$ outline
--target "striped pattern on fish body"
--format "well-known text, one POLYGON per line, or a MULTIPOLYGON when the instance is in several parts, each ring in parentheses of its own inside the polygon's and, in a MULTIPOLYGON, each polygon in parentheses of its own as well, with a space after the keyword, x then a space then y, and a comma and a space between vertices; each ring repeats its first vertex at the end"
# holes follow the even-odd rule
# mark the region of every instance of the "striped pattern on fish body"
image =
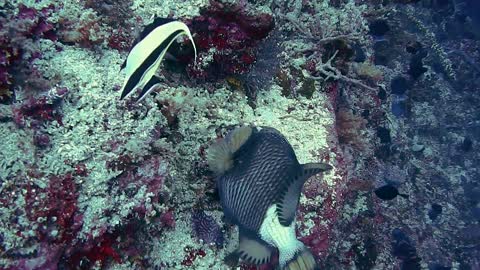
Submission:
POLYGON ((156 18, 153 24, 147 26, 135 43, 130 51, 126 60, 120 68, 125 71, 126 77, 124 83, 121 89, 121 99, 128 97, 138 88, 142 89, 137 101, 141 101, 147 94, 155 88, 159 81, 155 74, 169 47, 179 36, 186 35, 192 42, 195 53, 196 60, 196 48, 191 34, 188 28, 184 23, 167 19, 156 18))
POLYGON ((278 131, 270 127, 256 128, 247 126, 235 129, 222 140, 210 148, 208 154, 209 165, 218 176, 217 181, 221 202, 225 215, 230 221, 239 226, 240 236, 239 247, 227 259, 234 262, 235 255, 251 263, 260 264, 270 260, 273 248, 277 248, 279 252, 279 264, 282 269, 314 270, 316 265, 312 255, 304 245, 296 239, 294 221, 301 190, 306 179, 315 174, 332 169, 329 165, 321 163, 299 164, 293 149, 283 135, 278 131))

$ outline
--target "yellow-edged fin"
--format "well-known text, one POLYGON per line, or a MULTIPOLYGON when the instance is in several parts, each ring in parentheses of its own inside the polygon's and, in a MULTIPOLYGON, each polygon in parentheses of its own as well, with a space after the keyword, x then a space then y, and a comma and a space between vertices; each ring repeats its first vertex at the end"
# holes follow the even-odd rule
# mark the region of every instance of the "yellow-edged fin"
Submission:
POLYGON ((210 146, 207 152, 207 160, 210 168, 215 174, 220 175, 231 168, 233 165, 233 156, 236 151, 249 139, 253 131, 251 126, 243 126, 237 128, 232 131, 224 138, 215 143, 210 146))
POLYGON ((249 139, 253 131, 251 126, 243 126, 237 128, 229 134, 229 135, 228 139, 231 151, 234 153, 249 139))
MULTIPOLYGON (((187 25, 182 22, 177 21, 173 21, 164 24, 157 27, 147 35, 133 47, 128 56, 125 67, 126 78, 122 87, 120 100, 127 97, 133 93, 135 89, 139 88, 143 89, 154 75, 167 51, 170 46, 176 38, 182 35, 186 35, 191 40, 195 54, 195 62, 197 55, 196 48, 191 34, 187 25)), ((143 98, 143 96, 139 96, 139 100, 143 98)), ((142 91, 146 94, 149 91, 142 91)))

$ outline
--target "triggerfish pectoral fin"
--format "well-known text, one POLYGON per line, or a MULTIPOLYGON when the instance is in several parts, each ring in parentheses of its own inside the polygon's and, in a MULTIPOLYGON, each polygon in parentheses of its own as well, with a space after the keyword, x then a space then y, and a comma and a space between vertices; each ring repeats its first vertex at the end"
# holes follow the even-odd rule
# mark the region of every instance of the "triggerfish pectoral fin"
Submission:
MULTIPOLYGON (((142 93, 137 100, 141 100, 153 87, 149 87, 144 91, 144 87, 149 84, 164 57, 166 52, 176 38, 182 35, 186 35, 191 41, 193 45, 196 61, 196 48, 191 34, 188 28, 184 23, 177 21, 162 21, 163 24, 156 27, 147 26, 148 31, 144 30, 141 34, 145 37, 137 42, 130 51, 126 61, 123 65, 126 74, 126 78, 121 90, 121 95, 120 100, 132 94, 135 89, 139 88, 143 89, 142 93)), ((154 23, 160 23, 156 19, 154 23)))
POLYGON ((289 226, 294 220, 299 199, 302 188, 306 180, 307 180, 312 176, 318 173, 327 171, 333 168, 329 165, 324 163, 309 163, 301 165, 301 170, 292 180, 281 194, 279 201, 277 204, 277 209, 279 221, 283 226, 289 226))

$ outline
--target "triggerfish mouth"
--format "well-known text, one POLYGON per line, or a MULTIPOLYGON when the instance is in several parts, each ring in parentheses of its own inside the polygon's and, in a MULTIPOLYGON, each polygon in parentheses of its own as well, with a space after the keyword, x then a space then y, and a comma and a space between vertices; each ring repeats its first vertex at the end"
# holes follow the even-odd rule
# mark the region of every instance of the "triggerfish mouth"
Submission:
POLYGON ((239 260, 258 265, 270 262, 274 250, 278 248, 278 268, 284 270, 313 270, 319 268, 310 250, 295 236, 295 217, 302 187, 308 178, 318 173, 330 170, 332 166, 322 163, 314 163, 300 164, 292 147, 286 139, 278 130, 268 127, 259 127, 243 126, 233 130, 224 138, 217 142, 209 148, 207 157, 210 168, 217 176, 217 183, 221 203, 226 218, 239 227, 239 246, 224 259, 231 266, 236 266, 239 260))
POLYGON ((146 26, 134 43, 124 63, 122 64, 121 69, 125 70, 126 78, 121 90, 121 100, 133 93, 135 89, 140 88, 142 90, 136 102, 141 101, 148 93, 154 89, 160 80, 154 75, 158 68, 168 49, 176 38, 182 35, 186 35, 192 42, 196 58, 196 48, 191 34, 187 26, 182 22, 176 21, 172 19, 155 18, 154 22, 146 26))

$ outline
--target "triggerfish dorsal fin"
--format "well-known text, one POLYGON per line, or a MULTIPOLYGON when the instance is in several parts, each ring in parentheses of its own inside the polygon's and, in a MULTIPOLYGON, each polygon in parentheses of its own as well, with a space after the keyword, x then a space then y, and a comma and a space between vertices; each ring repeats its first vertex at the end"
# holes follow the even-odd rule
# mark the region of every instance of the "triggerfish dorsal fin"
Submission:
POLYGON ((333 168, 329 165, 324 163, 308 163, 301 165, 301 171, 287 184, 287 186, 281 194, 280 193, 279 201, 277 204, 277 211, 280 224, 284 226, 288 226, 294 221, 297 207, 299 201, 300 193, 305 182, 307 180, 312 176, 318 173, 327 171, 333 168))
MULTIPOLYGON (((139 88, 143 89, 154 75, 164 57, 166 52, 176 38, 182 35, 186 35, 191 40, 195 54, 195 62, 197 54, 193 38, 187 26, 183 22, 175 21, 171 21, 167 22, 163 21, 158 21, 159 26, 155 25, 155 21, 153 26, 147 26, 145 30, 141 33, 146 35, 135 44, 129 53, 126 62, 123 66, 126 74, 126 78, 121 90, 121 95, 120 100, 132 94, 135 89, 139 88)), ((141 99, 142 95, 138 98, 141 99)))
POLYGON ((233 164, 233 158, 234 154, 250 137, 252 133, 252 127, 248 126, 243 126, 237 128, 231 132, 227 136, 211 146, 208 150, 207 155, 207 160, 210 168, 216 175, 220 175, 232 168, 233 164))

